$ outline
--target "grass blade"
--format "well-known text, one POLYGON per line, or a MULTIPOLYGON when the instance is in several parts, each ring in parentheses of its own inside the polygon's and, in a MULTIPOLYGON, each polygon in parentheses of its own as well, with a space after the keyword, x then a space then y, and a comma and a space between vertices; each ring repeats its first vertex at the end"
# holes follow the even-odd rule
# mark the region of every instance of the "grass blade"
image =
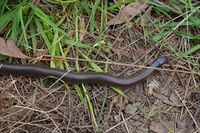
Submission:
POLYGON ((17 37, 18 35, 21 31, 19 30, 22 28, 19 27, 20 21, 20 14, 19 10, 16 10, 16 14, 13 20, 12 28, 11 39, 16 42, 17 41, 17 37))
POLYGON ((94 127, 95 127, 96 132, 98 132, 98 125, 96 119, 94 110, 93 105, 90 99, 90 97, 84 85, 82 85, 83 90, 86 98, 87 102, 90 112, 94 127))
MULTIPOLYGON (((37 41, 35 36, 31 36, 32 44, 33 54, 37 53, 36 52, 37 46, 37 41)), ((30 25, 30 29, 31 35, 34 35, 35 33, 35 29, 34 31, 35 27, 33 26, 33 22, 31 22, 30 25)))
POLYGON ((90 32, 93 33, 94 33, 95 23, 95 16, 97 8, 100 2, 100 0, 95 0, 95 3, 92 7, 92 13, 90 19, 90 32))
POLYGON ((59 28, 56 24, 52 22, 46 14, 40 9, 32 4, 31 3, 31 7, 34 11, 34 14, 38 17, 45 23, 53 27, 53 29, 54 29, 64 34, 65 35, 67 35, 65 31, 59 28))
POLYGON ((9 0, 1 0, 0 3, 1 10, 0 11, 0 17, 4 14, 6 5, 7 5, 8 1, 9 0))
POLYGON ((182 52, 178 53, 178 59, 187 58, 187 57, 195 52, 198 52, 196 51, 200 50, 200 44, 196 45, 192 47, 185 52, 182 52))
POLYGON ((12 20, 16 13, 17 9, 12 9, 14 10, 11 10, 6 13, 1 17, 0 18, 0 30, 1 30, 12 20))
POLYGON ((103 71, 98 65, 94 63, 84 54, 81 55, 89 62, 89 63, 92 68, 97 72, 103 72, 103 71))

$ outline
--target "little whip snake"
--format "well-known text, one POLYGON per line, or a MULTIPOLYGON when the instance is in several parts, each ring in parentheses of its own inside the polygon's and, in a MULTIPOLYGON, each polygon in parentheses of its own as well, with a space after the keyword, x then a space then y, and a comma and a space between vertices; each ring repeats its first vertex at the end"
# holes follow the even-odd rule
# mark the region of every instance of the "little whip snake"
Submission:
POLYGON ((60 78, 67 83, 72 84, 84 83, 93 84, 101 84, 115 86, 125 87, 129 87, 133 85, 138 82, 143 80, 153 73, 156 70, 153 68, 157 68, 167 62, 167 58, 163 56, 159 56, 161 57, 156 58, 152 64, 145 70, 140 74, 136 76, 131 76, 128 78, 121 78, 110 75, 105 73, 85 72, 67 72, 63 70, 54 69, 54 68, 43 67, 35 65, 31 65, 11 64, 7 64, 1 63, 0 66, 0 74, 5 74, 21 76, 29 76, 40 77, 53 76, 59 78, 60 78))

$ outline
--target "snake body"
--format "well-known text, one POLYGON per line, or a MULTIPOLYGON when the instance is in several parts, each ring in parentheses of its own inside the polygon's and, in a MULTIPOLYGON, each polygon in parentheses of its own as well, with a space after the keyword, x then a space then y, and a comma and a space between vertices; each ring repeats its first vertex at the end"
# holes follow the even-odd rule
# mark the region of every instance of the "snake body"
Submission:
POLYGON ((156 70, 153 68, 157 68, 163 65, 167 61, 166 57, 162 56, 156 58, 152 64, 148 67, 152 67, 145 70, 140 74, 136 76, 132 76, 128 78, 121 78, 117 77, 104 73, 84 72, 67 72, 63 70, 54 69, 54 68, 43 67, 35 65, 31 65, 13 64, 7 64, 1 63, 0 66, 0 74, 4 74, 22 76, 27 76, 42 77, 53 76, 59 78, 60 78, 67 83, 72 84, 84 83, 93 84, 101 84, 115 86, 125 87, 129 87, 133 85, 138 82, 143 80, 153 73, 156 70))

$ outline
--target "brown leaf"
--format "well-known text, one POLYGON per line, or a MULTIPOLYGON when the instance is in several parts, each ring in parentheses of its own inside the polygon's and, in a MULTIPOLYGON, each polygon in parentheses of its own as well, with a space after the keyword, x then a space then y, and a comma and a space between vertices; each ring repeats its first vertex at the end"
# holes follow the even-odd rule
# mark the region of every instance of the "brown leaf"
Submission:
POLYGON ((147 8, 147 5, 142 3, 136 2, 137 3, 133 3, 129 4, 121 10, 120 10, 118 14, 111 19, 111 20, 106 23, 106 25, 113 25, 120 24, 124 22, 129 21, 134 17, 136 16, 142 11, 147 8))
POLYGON ((0 36, 0 54, 12 57, 24 59, 30 59, 31 57, 24 55, 15 44, 12 40, 8 40, 6 41, 2 38, 0 36))
POLYGON ((147 22, 146 18, 144 17, 146 16, 142 16, 140 22, 140 26, 143 28, 146 26, 147 22))
POLYGON ((182 104, 181 103, 177 98, 176 99, 174 95, 173 94, 170 98, 170 99, 167 97, 161 94, 154 92, 153 91, 153 96, 159 99, 164 102, 164 103, 172 106, 181 107, 184 105, 182 104))
POLYGON ((28 99, 29 102, 27 102, 27 105, 32 106, 30 105, 35 104, 37 92, 37 89, 35 89, 33 93, 28 99))
POLYGON ((182 133, 186 133, 184 132, 189 131, 188 133, 192 132, 194 129, 193 127, 189 129, 188 129, 187 125, 187 121, 185 120, 180 120, 175 123, 174 121, 168 121, 154 122, 156 121, 151 122, 150 126, 150 130, 156 133, 167 133, 171 132, 182 133))
POLYGON ((136 112, 138 109, 138 105, 136 104, 128 104, 127 106, 126 104, 125 111, 126 113, 132 115, 136 114, 136 112))
POLYGON ((87 31, 86 30, 86 24, 84 18, 80 18, 80 29, 79 38, 80 42, 82 42, 87 31))
POLYGON ((156 133, 166 133, 169 131, 164 127, 166 126, 164 126, 160 123, 156 122, 152 122, 150 126, 150 130, 156 133))
POLYGON ((9 102, 10 101, 0 95, 0 107, 1 109, 6 108, 8 108, 10 104, 9 102))

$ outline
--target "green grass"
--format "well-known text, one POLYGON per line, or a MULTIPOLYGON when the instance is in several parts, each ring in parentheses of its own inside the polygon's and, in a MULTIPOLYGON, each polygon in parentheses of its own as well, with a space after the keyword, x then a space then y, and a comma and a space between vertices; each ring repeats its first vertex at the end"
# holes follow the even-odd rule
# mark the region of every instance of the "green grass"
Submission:
POLYGON ((162 48, 163 47, 164 47, 168 49, 176 55, 173 57, 173 61, 177 61, 184 58, 187 62, 196 67, 200 66, 198 63, 194 63, 194 60, 190 58, 187 57, 197 52, 199 49, 199 35, 194 33, 187 29, 198 30, 199 28, 200 19, 199 14, 200 12, 199 7, 195 7, 192 5, 190 0, 184 0, 176 1, 174 0, 170 1, 169 5, 164 4, 158 1, 150 0, 149 3, 155 6, 155 11, 161 16, 153 21, 150 17, 151 24, 150 22, 147 27, 145 27, 146 38, 152 43, 160 43, 162 48), (184 40, 188 42, 192 42, 192 46, 187 46, 187 48, 185 51, 179 50, 179 47, 183 44, 172 44, 176 46, 172 47, 169 41, 173 36, 179 37, 184 39, 184 40), (150 34, 149 27, 153 27, 152 26, 155 28, 157 33, 153 35, 150 34), (174 16, 173 18, 170 16, 174 16))
MULTIPOLYGON (((106 29, 105 23, 109 14, 118 12, 120 8, 126 5, 126 4, 134 2, 134 0, 129 0, 125 2, 116 3, 111 5, 108 4, 108 0, 103 1, 97 0, 92 1, 86 0, 67 0, 69 1, 56 0, 51 4, 54 6, 65 7, 64 13, 61 13, 62 10, 54 8, 53 11, 35 4, 28 0, 23 0, 13 3, 7 0, 0 0, 0 29, 3 33, 4 38, 10 38, 16 42, 20 42, 18 44, 21 49, 26 51, 28 55, 34 57, 38 49, 42 48, 48 50, 48 55, 52 55, 52 59, 50 62, 50 66, 56 68, 65 69, 69 71, 75 68, 77 71, 81 71, 88 70, 96 72, 108 72, 108 64, 105 63, 105 67, 100 66, 92 61, 102 52, 107 56, 111 48, 106 41, 106 29), (92 39, 91 43, 87 43, 79 41, 80 27, 80 17, 85 17, 87 20, 86 25, 88 24, 87 30, 92 39), (64 58, 73 52, 71 51, 76 51, 75 67, 71 67, 66 60, 58 61, 54 60, 55 55, 64 58), (85 59, 88 65, 86 67, 79 64, 78 59, 85 59), (75 32, 70 36, 68 35, 72 32, 75 32)), ((184 59, 194 66, 199 68, 199 65, 191 56, 200 50, 200 36, 186 29, 197 30, 200 26, 200 14, 199 7, 194 7, 191 0, 181 0, 179 1, 173 0, 167 5, 155 0, 148 0, 147 3, 153 6, 154 15, 161 16, 156 18, 149 16, 147 18, 148 23, 144 28, 144 36, 150 44, 154 44, 159 43, 159 48, 162 49, 166 48, 173 55, 172 58, 178 60, 184 59), (169 39, 174 36, 179 37, 191 42, 192 45, 187 47, 184 51, 179 49, 179 44, 171 45, 169 39), (152 29, 155 29, 154 35, 150 33, 152 29)), ((98 114, 95 113, 95 109, 88 90, 85 85, 74 85, 81 102, 86 99, 93 123, 94 128, 97 132, 99 128, 99 123, 97 120, 98 114)), ((105 97, 102 103, 101 116, 103 113, 108 91, 106 86, 105 89, 105 97)), ((121 89, 112 87, 112 89, 120 95, 126 97, 121 89)), ((110 59, 104 58, 105 62, 110 59)))

